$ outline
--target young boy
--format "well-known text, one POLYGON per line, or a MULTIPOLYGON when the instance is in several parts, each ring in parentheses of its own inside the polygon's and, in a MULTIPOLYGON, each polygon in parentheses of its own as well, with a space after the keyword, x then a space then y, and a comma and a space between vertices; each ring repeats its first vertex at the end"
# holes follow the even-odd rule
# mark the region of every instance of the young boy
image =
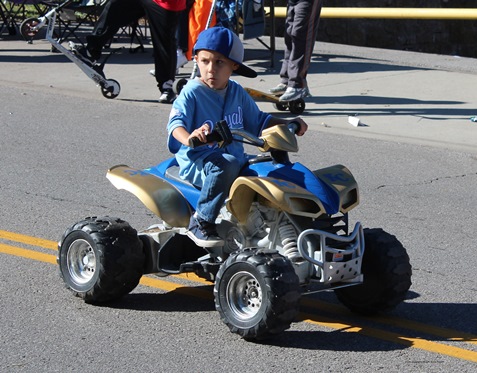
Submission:
MULTIPOLYGON (((239 37, 228 29, 220 27, 214 27, 201 32, 193 50, 201 76, 188 82, 183 88, 180 94, 173 104, 167 128, 169 136, 168 141, 169 150, 174 153, 179 165, 181 178, 189 181, 202 191, 195 212, 190 220, 188 235, 197 245, 205 247, 222 246, 224 241, 217 234, 215 221, 228 195, 229 189, 247 160, 242 143, 234 142, 222 149, 214 143, 194 148, 189 148, 189 140, 195 136, 205 143, 207 134, 213 130, 214 124, 224 118, 231 129, 243 129, 258 136, 263 129, 278 124, 286 124, 292 121, 275 117, 261 111, 253 100, 239 84, 230 78, 233 72, 246 77, 257 77, 256 72, 243 64, 244 49, 239 37)), ((304 135, 308 126, 300 117, 292 120, 301 124, 297 135, 304 135)))

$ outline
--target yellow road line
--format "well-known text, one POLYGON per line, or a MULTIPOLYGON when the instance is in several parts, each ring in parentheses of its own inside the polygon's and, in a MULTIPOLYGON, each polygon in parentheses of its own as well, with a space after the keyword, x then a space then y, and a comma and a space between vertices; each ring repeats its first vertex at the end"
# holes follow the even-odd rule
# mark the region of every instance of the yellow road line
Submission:
MULTIPOLYGON (((381 324, 388 325, 420 332, 444 338, 449 341, 460 341, 477 345, 477 336, 473 334, 463 332, 445 328, 425 324, 388 315, 384 316, 377 316, 373 317, 373 321, 381 324)), ((329 303, 314 299, 312 300, 305 297, 304 296, 301 301, 302 305, 313 309, 317 309, 335 315, 339 314, 344 316, 349 315, 349 311, 345 308, 339 305, 329 303)))
POLYGON ((56 256, 49 254, 42 253, 35 251, 20 248, 4 244, 0 244, 0 252, 3 253, 20 257, 23 257, 43 262, 51 263, 56 265, 56 256))
POLYGON ((6 231, 0 230, 0 239, 3 239, 11 241, 23 243, 34 246, 55 250, 57 249, 57 242, 38 238, 14 233, 6 231))
MULTIPOLYGON (((347 324, 321 315, 301 314, 302 320, 308 323, 346 332, 352 332, 402 345, 477 363, 477 352, 419 338, 403 336, 399 334, 365 326, 347 324)), ((179 291, 184 294, 207 299, 213 299, 212 294, 208 291, 149 277, 143 276, 140 282, 142 285, 168 291, 179 291)), ((418 329, 429 334, 445 333, 448 340, 459 340, 452 331, 447 329, 427 326, 414 322, 391 318, 382 317, 376 320, 382 323, 402 327, 408 324, 413 326, 412 330, 418 329), (432 329, 438 333, 431 333, 432 329)), ((49 263, 56 264, 56 256, 3 244, 0 244, 0 252, 7 254, 31 259, 49 263)), ((44 248, 52 248, 53 241, 42 240, 7 232, 0 230, 0 237, 14 241, 30 244, 34 242, 40 242, 44 248)), ((193 274, 183 274, 178 277, 197 282, 211 284, 193 274)), ((471 334, 456 332, 461 336, 466 335, 465 339, 469 339, 469 343, 475 343, 477 337, 471 334)), ((330 305, 323 302, 317 301, 318 307, 314 304, 314 308, 320 308, 326 305, 336 312, 334 305, 330 305)), ((308 306, 313 306, 311 301, 305 301, 308 306)))
POLYGON ((179 291, 183 294, 198 297, 205 299, 214 299, 211 292, 196 288, 179 284, 145 276, 143 276, 140 281, 140 284, 146 286, 168 291, 179 291))
POLYGON ((352 325, 339 322, 330 318, 324 317, 320 315, 318 322, 316 315, 305 315, 304 321, 310 323, 327 327, 333 329, 338 329, 344 332, 353 332, 367 336, 388 341, 394 343, 404 345, 410 347, 432 352, 474 362, 477 362, 477 352, 464 349, 415 337, 407 337, 399 334, 378 329, 367 326, 352 325))

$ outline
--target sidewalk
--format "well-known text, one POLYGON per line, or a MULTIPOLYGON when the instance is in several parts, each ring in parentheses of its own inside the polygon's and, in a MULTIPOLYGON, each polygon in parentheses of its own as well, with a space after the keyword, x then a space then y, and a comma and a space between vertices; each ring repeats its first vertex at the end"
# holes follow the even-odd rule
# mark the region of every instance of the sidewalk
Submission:
MULTIPOLYGON (((308 77, 309 88, 313 96, 306 99, 306 108, 303 114, 312 130, 348 135, 435 146, 477 154, 477 123, 471 122, 470 117, 477 116, 477 64, 475 59, 358 47, 317 42, 308 77), (356 127, 349 123, 349 116, 359 118, 360 125, 356 127)), ((44 40, 36 40, 31 44, 7 37, 0 41, 0 84, 71 95, 105 100, 94 83, 63 55, 50 52, 50 44, 44 40)), ((146 53, 128 54, 129 45, 125 43, 123 51, 111 57, 104 71, 107 78, 119 81, 121 85, 121 94, 114 100, 134 102, 138 105, 158 105, 161 111, 168 108, 156 102, 159 96, 154 79, 148 72, 153 68, 151 45, 146 45, 146 53)), ((257 70, 259 76, 255 80, 234 76, 243 86, 266 91, 280 82, 278 74, 283 47, 283 40, 277 37, 274 69, 270 65, 270 53, 256 39, 245 41, 247 64, 257 70)), ((291 116, 289 112, 278 112, 271 103, 258 102, 261 108, 274 114, 291 116)), ((180 77, 189 78, 194 64, 190 62, 180 72, 180 77)), ((263 40, 268 45, 268 37, 263 40)))

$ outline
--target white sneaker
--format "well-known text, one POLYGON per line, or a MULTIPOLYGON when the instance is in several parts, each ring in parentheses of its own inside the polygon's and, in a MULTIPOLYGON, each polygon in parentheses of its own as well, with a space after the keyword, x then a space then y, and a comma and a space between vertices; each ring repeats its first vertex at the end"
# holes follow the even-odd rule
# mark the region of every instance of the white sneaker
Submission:
POLYGON ((149 74, 153 76, 155 76, 155 69, 153 69, 149 71, 149 74))
POLYGON ((270 93, 275 94, 281 94, 285 93, 286 89, 287 89, 287 85, 283 83, 279 83, 278 85, 270 89, 269 90, 270 93))
POLYGON ((177 61, 176 68, 178 69, 183 67, 187 64, 188 60, 186 56, 183 52, 178 50, 177 53, 177 61))
POLYGON ((298 88, 288 87, 285 92, 281 97, 280 95, 279 101, 284 102, 294 101, 308 96, 310 91, 306 88, 298 88))

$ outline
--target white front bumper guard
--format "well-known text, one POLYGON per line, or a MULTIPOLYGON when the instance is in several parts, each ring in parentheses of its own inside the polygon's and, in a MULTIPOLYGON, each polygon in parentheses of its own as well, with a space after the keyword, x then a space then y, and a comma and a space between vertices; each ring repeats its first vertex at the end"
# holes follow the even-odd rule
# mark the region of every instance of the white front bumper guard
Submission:
POLYGON ((347 236, 342 236, 330 233, 322 230, 310 229, 303 231, 298 238, 298 249, 303 258, 315 265, 317 270, 317 277, 319 277, 321 283, 329 284, 339 282, 362 280, 361 271, 362 260, 365 248, 363 229, 361 223, 357 222, 351 234, 347 236), (305 240, 308 235, 319 236, 319 248, 313 247, 310 242, 305 240), (326 242, 329 240, 346 243, 346 249, 341 249, 332 247, 326 242), (332 258, 332 260, 327 261, 326 258, 332 258))

